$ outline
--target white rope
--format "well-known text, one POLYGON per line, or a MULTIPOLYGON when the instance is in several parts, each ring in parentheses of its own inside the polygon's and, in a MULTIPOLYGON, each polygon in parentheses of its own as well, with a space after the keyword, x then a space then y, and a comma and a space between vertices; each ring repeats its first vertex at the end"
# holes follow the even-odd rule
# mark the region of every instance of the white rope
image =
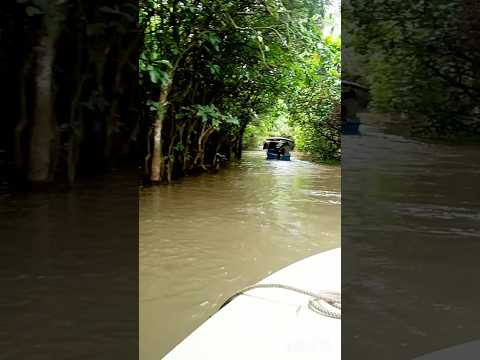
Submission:
POLYGON ((341 297, 340 293, 334 292, 329 292, 325 291, 320 293, 315 293, 288 285, 278 284, 258 284, 249 286, 237 292, 228 299, 220 308, 222 308, 236 297, 249 291, 258 288, 277 288, 296 292, 310 297, 308 304, 309 309, 319 314, 336 319, 341 319, 341 297))

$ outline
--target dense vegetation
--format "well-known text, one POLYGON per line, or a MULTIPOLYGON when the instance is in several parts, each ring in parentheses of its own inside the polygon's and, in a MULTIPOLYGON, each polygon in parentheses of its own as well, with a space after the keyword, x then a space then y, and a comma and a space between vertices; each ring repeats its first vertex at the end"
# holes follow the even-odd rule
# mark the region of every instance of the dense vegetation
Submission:
POLYGON ((316 39, 319 45, 313 52, 304 53, 302 61, 289 64, 285 69, 285 76, 282 80, 286 82, 285 90, 276 100, 275 104, 250 123, 246 130, 246 138, 249 146, 258 146, 265 137, 279 135, 294 139, 298 150, 310 153, 322 160, 334 160, 340 157, 340 81, 340 41, 330 36, 324 36, 316 39))
POLYGON ((352 47, 364 64, 346 76, 359 76, 370 85, 371 105, 374 110, 378 111, 408 114, 419 121, 417 130, 432 134, 480 134, 480 125, 478 101, 480 95, 479 68, 478 64, 480 31, 478 24, 479 8, 474 1, 457 1, 443 0, 432 2, 403 2, 350 0, 350 7, 345 6, 344 23, 346 31, 349 35, 348 46, 352 47))
POLYGON ((245 130, 249 122, 269 123, 277 114, 287 118, 302 148, 334 157, 339 155, 338 118, 335 112, 339 101, 339 40, 324 35, 321 30, 327 23, 324 0, 145 0, 140 2, 104 0, 93 3, 76 0, 17 0, 16 4, 6 3, 1 14, 1 66, 4 82, 2 89, 9 117, 0 149, 16 179, 38 182, 74 181, 79 175, 101 170, 123 162, 128 154, 135 158, 145 180, 156 182, 170 181, 175 177, 196 171, 217 169, 221 161, 234 157, 240 158, 245 130))
POLYGON ((133 152, 130 146, 134 141, 138 125, 137 88, 137 62, 140 39, 137 29, 138 8, 135 1, 116 1, 102 0, 94 3, 77 0, 50 1, 40 0, 19 0, 2 4, 1 21, 1 64, 5 105, 3 111, 9 114, 5 131, 6 137, 2 143, 10 173, 15 174, 17 180, 34 182, 73 181, 79 171, 84 174, 103 169, 109 166, 121 155, 133 152))
POLYGON ((200 168, 209 169, 218 167, 219 154, 227 158, 240 157, 246 126, 252 122, 264 127, 285 113, 303 128, 301 135, 306 149, 321 151, 328 148, 329 156, 337 156, 339 146, 338 119, 332 112, 339 101, 339 42, 323 37, 321 31, 325 5, 320 0, 263 1, 255 0, 233 1, 189 1, 169 0, 161 2, 144 0, 141 11, 142 26, 146 29, 144 46, 141 56, 141 81, 146 106, 151 107, 145 125, 154 124, 150 132, 151 140, 145 150, 144 173, 153 181, 168 180, 200 168))

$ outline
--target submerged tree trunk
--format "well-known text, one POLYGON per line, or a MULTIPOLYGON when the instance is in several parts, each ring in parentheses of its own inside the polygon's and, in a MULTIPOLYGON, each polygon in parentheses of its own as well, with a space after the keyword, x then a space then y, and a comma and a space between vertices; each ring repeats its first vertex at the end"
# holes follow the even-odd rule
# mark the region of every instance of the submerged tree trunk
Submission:
POLYGON ((162 141, 162 136, 163 118, 158 118, 155 123, 153 133, 154 133, 153 138, 153 147, 151 167, 151 178, 150 176, 151 181, 158 182, 162 179, 163 160, 162 141))
POLYGON ((169 146, 168 155, 167 160, 168 158, 167 169, 167 183, 171 183, 175 164, 174 147, 175 142, 176 138, 176 134, 171 138, 171 142, 169 146))
POLYGON ((242 126, 239 133, 237 138, 235 148, 235 155, 236 159, 240 160, 242 156, 243 144, 243 139, 245 128, 247 126, 242 126))
POLYGON ((152 154, 151 173, 151 181, 156 182, 160 182, 163 178, 164 167, 163 144, 162 137, 163 123, 168 105, 167 100, 169 91, 168 89, 161 92, 159 100, 159 108, 157 118, 154 125, 153 150, 152 154))
POLYGON ((219 170, 220 166, 220 162, 218 160, 218 153, 222 145, 222 143, 223 142, 219 141, 216 147, 214 156, 213 160, 212 165, 215 169, 215 170, 219 170))
POLYGON ((150 128, 147 133, 146 142, 147 149, 146 155, 144 159, 144 174, 145 178, 149 177, 151 169, 150 163, 151 155, 152 157, 151 150, 151 141, 153 130, 150 128))
POLYGON ((211 127, 209 127, 205 124, 204 124, 200 135, 198 139, 198 148, 194 163, 195 166, 199 166, 206 170, 204 160, 205 156, 205 146, 207 141, 209 137, 215 130, 215 128, 211 127))
POLYGON ((53 69, 56 53, 56 45, 60 32, 60 16, 54 4, 50 4, 47 11, 43 17, 43 31, 36 52, 36 73, 35 106, 30 146, 29 180, 33 182, 46 182, 50 180, 51 170, 54 141, 56 136, 54 115, 55 115, 54 105, 53 76, 53 69))
POLYGON ((81 135, 83 133, 83 129, 79 127, 81 123, 79 120, 81 119, 81 106, 80 101, 85 82, 87 77, 85 72, 81 77, 81 78, 72 101, 70 116, 70 123, 72 132, 67 153, 67 175, 70 183, 74 182, 76 176, 77 166, 79 158, 79 150, 81 135))
POLYGON ((195 130, 196 125, 198 121, 193 121, 189 126, 186 138, 185 147, 183 155, 183 160, 182 171, 185 173, 188 167, 188 162, 190 159, 190 155, 189 157, 191 146, 191 137, 195 130))
POLYGON ((169 147, 168 159, 167 180, 170 184, 173 178, 173 173, 176 161, 175 153, 176 149, 176 141, 178 137, 178 143, 182 144, 183 138, 184 129, 186 124, 176 125, 172 123, 172 132, 175 134, 171 138, 170 146, 169 147))
POLYGON ((75 71, 75 78, 78 79, 78 84, 71 102, 70 113, 70 119, 69 119, 71 130, 71 135, 67 151, 67 176, 70 183, 73 183, 76 177, 80 151, 81 139, 83 135, 82 116, 82 110, 81 99, 88 76, 88 67, 89 59, 84 59, 82 44, 77 44, 77 63, 75 71))

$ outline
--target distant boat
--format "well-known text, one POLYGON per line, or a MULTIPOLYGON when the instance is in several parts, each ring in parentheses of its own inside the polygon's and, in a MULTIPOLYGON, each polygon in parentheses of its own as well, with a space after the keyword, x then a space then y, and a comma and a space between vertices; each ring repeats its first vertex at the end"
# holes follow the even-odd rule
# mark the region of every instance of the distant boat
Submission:
POLYGON ((263 150, 267 150, 267 160, 281 160, 290 161, 291 157, 290 152, 294 147, 294 141, 290 139, 282 137, 272 137, 266 139, 263 146, 263 150))
POLYGON ((341 133, 344 135, 356 135, 360 134, 359 130, 360 122, 358 121, 352 121, 348 120, 343 122, 342 123, 341 133))
POLYGON ((274 273, 255 285, 237 293, 215 314, 164 357, 164 360, 181 360, 202 359, 217 360, 276 359, 315 360, 320 359, 341 360, 341 301, 340 297, 341 281, 341 252, 339 248, 303 259, 274 273))

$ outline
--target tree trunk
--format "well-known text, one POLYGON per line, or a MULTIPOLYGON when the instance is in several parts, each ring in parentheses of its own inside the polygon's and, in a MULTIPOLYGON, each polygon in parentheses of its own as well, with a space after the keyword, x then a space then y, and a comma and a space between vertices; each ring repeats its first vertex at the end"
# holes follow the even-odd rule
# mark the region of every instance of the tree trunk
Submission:
POLYGON ((246 126, 246 124, 242 124, 236 143, 235 155, 236 159, 240 160, 242 156, 243 144, 243 138, 246 126))
POLYGON ((150 176, 151 181, 156 182, 161 181, 162 176, 163 162, 162 139, 162 134, 163 118, 157 118, 157 119, 154 125, 153 147, 151 167, 151 178, 150 176))
POLYGON ((50 179, 50 173, 55 169, 51 169, 52 163, 53 145, 56 135, 54 117, 53 67, 56 54, 56 43, 60 33, 60 28, 59 15, 56 13, 54 5, 49 5, 49 11, 44 15, 43 22, 43 33, 40 38, 39 45, 36 52, 36 83, 35 100, 36 98, 32 131, 30 143, 30 153, 29 180, 33 182, 48 182, 50 179))
POLYGON ((152 129, 149 129, 148 133, 147 134, 147 143, 146 141, 147 149, 147 154, 144 159, 144 174, 146 177, 150 175, 151 166, 150 165, 150 160, 152 155, 151 152, 151 143, 152 129))
POLYGON ((195 129, 197 122, 198 121, 194 121, 189 127, 188 129, 183 157, 183 161, 182 172, 186 172, 188 166, 189 154, 190 147, 191 143, 191 136, 193 133, 195 129))
POLYGON ((193 165, 196 166, 201 157, 202 147, 202 140, 204 135, 206 131, 206 126, 207 125, 203 124, 201 129, 200 134, 197 140, 197 153, 193 162, 193 165))
POLYGON ((173 174, 175 163, 175 148, 176 142, 178 137, 182 140, 184 125, 175 125, 175 117, 172 117, 172 123, 170 131, 170 143, 168 149, 168 153, 167 160, 168 158, 167 169, 167 182, 170 183, 172 182, 173 174))
POLYGON ((113 139, 112 139, 115 128, 118 126, 116 122, 117 110, 119 104, 120 98, 123 92, 121 88, 122 80, 122 76, 124 72, 124 69, 127 64, 132 52, 135 48, 136 44, 136 41, 132 41, 129 46, 122 54, 119 61, 116 71, 115 78, 113 83, 112 98, 110 106, 110 110, 106 120, 106 127, 104 155, 105 159, 109 159, 111 155, 113 139))
MULTIPOLYGON (((184 123, 180 125, 176 125, 176 129, 177 131, 173 138, 172 139, 172 143, 171 141, 170 146, 168 154, 168 170, 167 179, 169 183, 172 182, 172 177, 176 158, 175 153, 175 142, 178 137, 178 139, 179 143, 183 145, 183 132, 184 134, 186 124, 184 123)), ((181 159, 180 157, 179 162, 181 159)))
POLYGON ((67 152, 67 174, 70 183, 73 183, 76 177, 77 168, 79 157, 79 151, 83 130, 81 120, 81 102, 80 102, 87 76, 86 70, 80 77, 79 83, 73 98, 70 113, 71 138, 67 152))
POLYGON ((215 169, 216 170, 218 170, 220 166, 220 164, 218 160, 218 152, 220 149, 222 145, 222 143, 223 142, 219 141, 215 150, 215 152, 212 165, 215 169))
POLYGON ((167 172, 167 182, 171 184, 174 167, 175 162, 174 149, 174 144, 176 140, 176 135, 174 135, 171 139, 171 141, 169 147, 168 155, 167 172))
POLYGON ((156 182, 160 182, 163 178, 164 164, 162 135, 163 123, 168 105, 167 101, 169 89, 161 92, 159 100, 159 108, 157 118, 154 125, 153 151, 152 153, 151 176, 151 181, 156 182))
POLYGON ((205 124, 204 124, 202 128, 202 131, 198 139, 198 148, 196 156, 194 161, 194 165, 197 166, 199 165, 200 167, 205 168, 204 162, 205 150, 205 145, 209 137, 215 130, 214 128, 209 127, 207 128, 205 124))
POLYGON ((200 160, 200 165, 205 171, 206 169, 205 164, 205 160, 206 146, 208 139, 210 136, 215 130, 214 128, 209 128, 211 129, 208 129, 203 138, 201 155, 200 160))
POLYGON ((29 74, 31 70, 33 61, 32 56, 28 56, 26 59, 21 72, 19 82, 19 96, 20 102, 19 117, 19 121, 15 128, 15 165, 17 173, 23 172, 25 168, 25 159, 23 155, 23 138, 24 132, 28 124, 28 112, 27 114, 28 103, 26 91, 27 85, 27 79, 29 74))

